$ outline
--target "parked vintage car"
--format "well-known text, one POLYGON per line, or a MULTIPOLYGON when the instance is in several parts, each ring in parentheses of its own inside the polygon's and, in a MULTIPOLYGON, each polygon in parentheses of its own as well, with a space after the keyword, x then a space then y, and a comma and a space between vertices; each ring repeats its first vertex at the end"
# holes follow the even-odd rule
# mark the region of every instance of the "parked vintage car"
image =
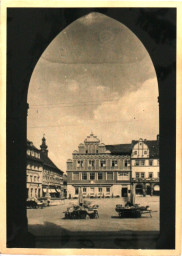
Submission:
POLYGON ((37 208, 41 208, 41 209, 45 206, 43 202, 42 202, 36 198, 30 198, 26 200, 26 207, 28 208, 32 208, 36 209, 37 208))

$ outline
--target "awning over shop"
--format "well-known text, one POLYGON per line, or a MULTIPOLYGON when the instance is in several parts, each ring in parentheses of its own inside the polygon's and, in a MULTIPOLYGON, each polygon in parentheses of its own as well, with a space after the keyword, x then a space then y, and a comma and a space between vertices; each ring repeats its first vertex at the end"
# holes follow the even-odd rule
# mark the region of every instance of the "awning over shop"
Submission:
POLYGON ((55 191, 60 193, 62 191, 59 189, 55 189, 57 190, 55 191))
POLYGON ((43 188, 43 192, 46 193, 47 191, 47 189, 45 188, 43 188))
POLYGON ((160 186, 159 185, 155 185, 154 187, 154 191, 160 191, 160 186))

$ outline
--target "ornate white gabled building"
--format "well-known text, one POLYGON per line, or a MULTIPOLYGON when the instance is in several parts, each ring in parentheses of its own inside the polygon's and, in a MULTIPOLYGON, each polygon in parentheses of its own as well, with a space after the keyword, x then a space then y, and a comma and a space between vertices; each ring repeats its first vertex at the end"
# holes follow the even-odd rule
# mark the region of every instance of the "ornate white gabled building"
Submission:
POLYGON ((160 192, 160 188, 159 181, 160 177, 159 158, 159 136, 157 136, 157 140, 146 140, 140 139, 137 141, 132 141, 131 167, 132 171, 132 178, 131 183, 135 186, 136 194, 143 194, 158 195, 160 192))

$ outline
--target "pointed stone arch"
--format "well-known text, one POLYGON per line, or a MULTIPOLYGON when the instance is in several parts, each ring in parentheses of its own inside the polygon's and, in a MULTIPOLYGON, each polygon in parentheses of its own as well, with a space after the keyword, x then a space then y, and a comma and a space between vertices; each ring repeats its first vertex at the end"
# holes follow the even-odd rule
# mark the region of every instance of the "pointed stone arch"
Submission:
MULTIPOLYGON (((7 41, 8 53, 7 76, 7 243, 8 247, 33 247, 34 245, 32 238, 27 232, 27 222, 25 206, 26 192, 26 130, 27 108, 28 110, 27 100, 28 86, 32 72, 39 58, 46 47, 59 32, 76 19, 95 10, 94 8, 80 8, 78 11, 65 9, 47 8, 33 10, 28 8, 9 8, 8 13, 8 28, 7 41), (15 35, 14 30, 16 30, 16 40, 14 40, 15 35), (44 21, 49 20, 49 25, 44 21)), ((102 8, 96 10, 102 13, 106 13, 111 17, 127 25, 143 42, 153 61, 155 66, 159 84, 160 108, 160 134, 161 166, 161 201, 165 202, 165 195, 168 194, 170 205, 166 208, 164 203, 162 203, 161 214, 161 234, 169 232, 169 236, 161 239, 162 243, 158 244, 158 248, 174 248, 174 227, 175 220, 174 216, 175 190, 175 172, 171 173, 165 173, 166 169, 175 170, 175 133, 176 129, 175 122, 171 122, 169 127, 169 120, 175 121, 175 77, 176 73, 175 64, 176 57, 174 47, 171 52, 171 43, 173 46, 175 39, 175 20, 176 10, 167 10, 172 16, 174 28, 167 19, 167 27, 164 31, 165 24, 161 24, 161 15, 154 9, 133 8, 115 9, 102 8), (165 35, 166 41, 166 49, 162 49, 162 45, 158 44, 163 33, 169 29, 169 25, 174 37, 170 35, 165 35), (158 29, 157 36, 148 26, 149 17, 154 22, 149 25, 158 29), (173 186, 165 186, 170 182, 173 186), (168 212, 168 215, 165 214, 165 208, 168 212), (136 18, 132 19, 134 13, 136 18), (163 57, 165 53, 165 64, 163 57), (165 222, 169 224, 166 228, 165 222), (166 145, 172 145, 167 148, 166 145)))

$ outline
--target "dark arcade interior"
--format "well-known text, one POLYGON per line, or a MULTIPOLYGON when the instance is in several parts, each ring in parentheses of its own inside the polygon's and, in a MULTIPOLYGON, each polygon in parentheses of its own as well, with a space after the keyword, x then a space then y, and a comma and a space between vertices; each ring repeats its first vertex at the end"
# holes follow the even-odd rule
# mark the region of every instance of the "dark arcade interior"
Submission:
POLYGON ((46 245, 56 249, 55 238, 47 238, 50 243, 46 243, 39 238, 34 237, 28 230, 25 202, 26 202, 26 150, 27 128, 27 113, 28 109, 27 98, 28 89, 31 76, 37 62, 45 49, 58 33, 75 20, 93 11, 102 13, 124 24, 139 38, 146 48, 151 57, 157 74, 159 89, 160 150, 160 234, 154 234, 152 231, 144 234, 140 234, 136 232, 130 233, 126 236, 122 232, 114 234, 107 233, 102 236, 100 233, 91 234, 91 233, 80 234, 77 245, 70 243, 66 243, 67 248, 74 246, 77 248, 104 248, 104 246, 117 249, 128 248, 138 248, 175 249, 175 182, 176 132, 176 8, 170 8, 62 8, 8 8, 7 13, 7 189, 6 193, 7 197, 7 247, 25 248, 42 247, 46 245), (90 243, 82 243, 84 238, 90 243))

